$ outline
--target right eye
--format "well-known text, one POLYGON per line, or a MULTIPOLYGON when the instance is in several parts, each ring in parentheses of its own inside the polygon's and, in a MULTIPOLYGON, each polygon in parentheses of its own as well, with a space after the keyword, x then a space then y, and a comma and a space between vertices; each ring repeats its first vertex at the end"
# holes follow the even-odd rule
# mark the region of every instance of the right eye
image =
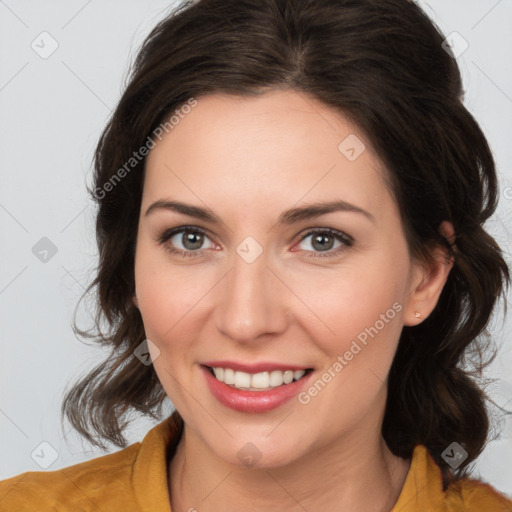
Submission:
POLYGON ((165 250, 180 257, 193 257, 200 256, 204 249, 200 249, 204 242, 205 238, 209 239, 206 234, 206 231, 198 227, 184 226, 179 227, 164 231, 156 240, 159 244, 164 246, 165 250))

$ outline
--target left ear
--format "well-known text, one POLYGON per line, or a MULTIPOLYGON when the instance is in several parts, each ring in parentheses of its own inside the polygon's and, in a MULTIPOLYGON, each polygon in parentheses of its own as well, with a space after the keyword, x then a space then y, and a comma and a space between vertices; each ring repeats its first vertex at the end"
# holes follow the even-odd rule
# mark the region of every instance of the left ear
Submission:
MULTIPOLYGON (((437 303, 454 262, 448 250, 443 247, 436 247, 432 255, 432 261, 427 263, 414 263, 414 268, 412 272, 411 285, 408 298, 403 317, 404 321, 404 325, 411 326, 417 325, 430 315, 437 303)), ((456 248, 454 244, 455 236, 453 225, 447 221, 443 221, 440 226, 439 231, 449 242, 455 251, 456 248)))

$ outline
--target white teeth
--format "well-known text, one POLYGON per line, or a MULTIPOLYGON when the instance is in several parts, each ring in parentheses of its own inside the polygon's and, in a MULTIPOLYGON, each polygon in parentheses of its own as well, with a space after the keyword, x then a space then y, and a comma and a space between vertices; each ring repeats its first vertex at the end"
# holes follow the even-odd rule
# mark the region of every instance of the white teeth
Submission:
POLYGON ((270 384, 270 380, 269 373, 267 372, 263 372, 261 373, 255 374, 251 376, 251 387, 262 389, 268 388, 270 384))
POLYGON ((263 372, 252 374, 246 372, 238 371, 228 368, 213 368, 213 372, 218 380, 234 387, 241 389, 255 390, 268 389, 290 383, 294 381, 298 380, 304 376, 307 371, 301 370, 294 371, 290 370, 282 371, 277 370, 269 372, 263 372))
POLYGON ((295 370, 293 376, 294 380, 298 380, 304 376, 305 372, 305 370, 297 370, 296 372, 295 370))
POLYGON ((293 371, 289 370, 288 370, 284 372, 283 378, 283 382, 286 384, 288 384, 292 382, 294 377, 293 371))
MULTIPOLYGON (((235 384, 235 374, 234 370, 227 368, 222 372, 224 373, 223 380, 224 383, 231 385, 235 384)), ((220 377, 219 380, 221 380, 220 377)))
POLYGON ((247 373, 238 371, 236 371, 235 374, 235 379, 234 386, 238 388, 247 387, 251 387, 251 375, 247 373))
POLYGON ((270 379, 269 385, 273 387, 279 386, 283 384, 283 372, 281 371, 272 371, 270 374, 270 379))

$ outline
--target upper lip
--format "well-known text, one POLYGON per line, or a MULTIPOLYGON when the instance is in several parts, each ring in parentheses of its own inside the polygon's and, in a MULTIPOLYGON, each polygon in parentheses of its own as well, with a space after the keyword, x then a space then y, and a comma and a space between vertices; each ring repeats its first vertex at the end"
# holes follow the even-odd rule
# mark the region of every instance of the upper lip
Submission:
POLYGON ((263 362, 252 364, 230 361, 207 361, 202 363, 205 366, 213 368, 227 368, 248 373, 258 373, 268 371, 280 370, 282 371, 291 370, 295 371, 300 370, 306 370, 311 368, 307 366, 302 366, 285 363, 269 362, 263 362))

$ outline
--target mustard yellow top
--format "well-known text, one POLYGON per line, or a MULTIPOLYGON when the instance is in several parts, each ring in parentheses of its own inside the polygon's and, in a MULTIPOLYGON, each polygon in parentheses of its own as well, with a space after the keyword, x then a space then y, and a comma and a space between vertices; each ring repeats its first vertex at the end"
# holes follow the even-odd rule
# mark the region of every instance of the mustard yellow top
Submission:
MULTIPOLYGON (((0 482, 0 512, 70 512, 170 512, 167 471, 168 463, 174 452, 181 433, 182 421, 175 413, 151 429, 143 440, 116 452, 55 471, 30 471, 0 482)), ((410 469, 398 500, 391 512, 512 512, 512 501, 499 494, 490 486, 471 479, 459 480, 443 492, 440 469, 430 456, 425 446, 417 445, 413 452, 410 469)))

